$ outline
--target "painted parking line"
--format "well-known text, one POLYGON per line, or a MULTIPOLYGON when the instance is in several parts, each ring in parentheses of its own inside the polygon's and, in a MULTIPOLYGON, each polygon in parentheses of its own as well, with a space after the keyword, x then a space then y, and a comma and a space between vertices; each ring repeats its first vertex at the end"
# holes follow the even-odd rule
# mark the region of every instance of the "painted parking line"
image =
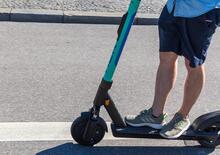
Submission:
MULTIPOLYGON (((70 133, 70 128, 72 124, 72 122, 1 122, 0 125, 0 141, 50 141, 69 140, 73 140, 70 133)), ((123 139, 121 138, 114 138, 112 135, 110 127, 110 122, 107 122, 108 130, 108 131, 110 131, 105 134, 104 140, 110 140, 123 139)))

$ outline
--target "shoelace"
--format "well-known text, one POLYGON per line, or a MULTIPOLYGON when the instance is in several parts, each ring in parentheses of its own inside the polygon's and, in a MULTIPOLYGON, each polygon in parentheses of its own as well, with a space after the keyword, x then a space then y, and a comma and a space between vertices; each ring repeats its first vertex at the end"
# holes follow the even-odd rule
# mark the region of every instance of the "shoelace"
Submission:
POLYGON ((144 109, 146 110, 143 110, 136 116, 139 117, 148 113, 148 110, 144 109))
POLYGON ((165 125, 167 128, 169 125, 170 124, 172 124, 175 128, 176 124, 181 123, 184 123, 179 121, 182 119, 179 117, 175 117, 175 118, 171 120, 168 124, 165 125))
POLYGON ((179 123, 175 123, 175 128, 178 128, 184 124, 184 122, 182 121, 177 122, 179 123))

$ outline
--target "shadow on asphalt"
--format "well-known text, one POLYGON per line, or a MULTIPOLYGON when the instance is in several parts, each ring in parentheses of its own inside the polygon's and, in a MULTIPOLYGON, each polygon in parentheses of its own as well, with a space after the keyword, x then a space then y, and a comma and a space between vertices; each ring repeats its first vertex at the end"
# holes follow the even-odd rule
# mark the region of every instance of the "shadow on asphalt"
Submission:
POLYGON ((210 149, 202 148, 198 146, 193 146, 173 147, 152 147, 146 146, 148 147, 138 146, 104 146, 90 147, 86 147, 76 144, 70 143, 66 143, 40 152, 35 155, 148 155, 146 154, 155 155, 203 155, 207 155, 213 152, 214 150, 215 149, 210 149))

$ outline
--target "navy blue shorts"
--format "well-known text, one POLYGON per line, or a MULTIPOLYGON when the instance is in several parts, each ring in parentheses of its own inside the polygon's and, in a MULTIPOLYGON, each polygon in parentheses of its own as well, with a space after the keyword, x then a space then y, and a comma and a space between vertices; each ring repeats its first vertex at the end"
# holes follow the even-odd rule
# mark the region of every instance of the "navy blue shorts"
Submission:
POLYGON ((174 52, 178 55, 183 56, 190 61, 190 66, 194 68, 204 63, 207 55, 207 51, 211 41, 211 39, 216 29, 220 24, 220 9, 215 9, 208 12, 200 16, 191 18, 174 17, 173 12, 169 13, 166 6, 165 6, 160 16, 158 24, 159 26, 160 50, 158 51, 162 52, 166 52, 170 51, 174 52))

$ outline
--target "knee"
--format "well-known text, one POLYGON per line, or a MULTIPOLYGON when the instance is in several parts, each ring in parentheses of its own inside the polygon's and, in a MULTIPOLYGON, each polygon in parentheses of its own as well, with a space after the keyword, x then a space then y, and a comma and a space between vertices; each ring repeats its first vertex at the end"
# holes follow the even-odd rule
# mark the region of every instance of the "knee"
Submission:
POLYGON ((185 66, 188 72, 189 73, 196 72, 200 72, 200 73, 204 72, 204 65, 203 64, 194 68, 190 66, 190 61, 187 59, 185 59, 185 66))
POLYGON ((167 67, 171 67, 175 66, 175 63, 176 65, 178 55, 174 54, 176 53, 170 52, 161 52, 160 55, 160 65, 163 66, 167 67))

